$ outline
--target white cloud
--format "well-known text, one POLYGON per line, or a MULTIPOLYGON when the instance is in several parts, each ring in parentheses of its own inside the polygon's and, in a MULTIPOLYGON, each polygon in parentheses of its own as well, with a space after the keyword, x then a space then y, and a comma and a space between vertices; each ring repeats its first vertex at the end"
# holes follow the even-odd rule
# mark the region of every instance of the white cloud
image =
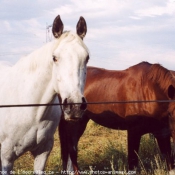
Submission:
POLYGON ((5 29, 5 31, 12 31, 12 28, 9 22, 7 21, 4 21, 0 22, 4 25, 2 25, 3 27, 2 26, 0 30, 5 29))
POLYGON ((165 15, 174 15, 175 13, 175 1, 173 0, 164 1, 166 2, 166 5, 161 6, 163 5, 161 4, 160 6, 159 4, 145 8, 140 9, 136 11, 136 14, 139 16, 147 17, 151 17, 165 15))
POLYGON ((71 14, 74 10, 72 6, 73 5, 69 5, 67 4, 58 8, 53 9, 51 12, 51 14, 54 14, 55 16, 59 14, 57 13, 61 14, 61 16, 67 15, 71 14))

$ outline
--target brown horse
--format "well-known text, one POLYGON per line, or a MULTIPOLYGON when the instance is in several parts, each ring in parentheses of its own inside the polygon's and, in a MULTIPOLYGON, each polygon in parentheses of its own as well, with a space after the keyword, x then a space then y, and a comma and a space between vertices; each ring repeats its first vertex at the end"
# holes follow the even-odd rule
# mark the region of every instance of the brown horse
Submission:
MULTIPOLYGON (((175 114, 173 111, 175 107, 175 103, 166 102, 162 103, 156 102, 147 102, 145 103, 142 102, 138 103, 124 103, 102 104, 89 105, 81 120, 74 122, 67 122, 61 119, 59 130, 62 152, 63 168, 69 170, 74 170, 76 175, 78 174, 77 155, 77 148, 78 142, 86 127, 87 122, 91 119, 97 123, 103 126, 114 129, 127 130, 128 132, 128 157, 129 169, 131 169, 137 165, 138 159, 134 151, 138 152, 140 139, 143 134, 148 133, 153 133, 157 138, 160 149, 166 156, 168 164, 168 168, 171 169, 173 160, 171 153, 170 138, 168 119, 169 113, 171 113, 170 119, 173 139, 175 139, 174 130, 175 130, 174 126, 175 114), (161 132, 164 134, 156 134, 161 132)), ((88 70, 85 89, 85 96, 88 102, 100 102, 133 101, 166 100, 174 99, 175 89, 175 80, 171 72, 158 64, 150 64, 146 62, 142 62, 123 71, 114 71, 102 69, 101 68, 89 67, 88 70)))

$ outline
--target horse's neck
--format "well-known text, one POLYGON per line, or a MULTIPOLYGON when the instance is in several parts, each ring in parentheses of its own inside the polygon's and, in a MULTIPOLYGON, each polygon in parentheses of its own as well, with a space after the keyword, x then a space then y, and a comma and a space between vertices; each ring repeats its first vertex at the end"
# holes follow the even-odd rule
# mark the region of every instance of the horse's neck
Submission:
POLYGON ((53 97, 54 93, 54 88, 53 90, 51 71, 50 69, 46 70, 41 70, 40 72, 39 68, 36 72, 36 73, 25 74, 25 73, 21 76, 19 81, 18 82, 20 83, 17 87, 18 90, 22 90, 21 95, 25 94, 25 96, 29 99, 26 101, 33 103, 47 103, 51 101, 53 97))

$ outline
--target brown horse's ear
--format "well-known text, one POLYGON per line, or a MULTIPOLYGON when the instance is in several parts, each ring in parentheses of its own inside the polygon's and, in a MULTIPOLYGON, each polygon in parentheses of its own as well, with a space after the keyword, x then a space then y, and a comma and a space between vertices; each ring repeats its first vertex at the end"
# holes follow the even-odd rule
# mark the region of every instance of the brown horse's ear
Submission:
POLYGON ((55 19, 53 23, 52 30, 52 32, 55 38, 56 38, 60 37, 63 31, 63 27, 64 27, 62 22, 60 18, 60 15, 58 15, 55 19))
POLYGON ((174 89, 173 85, 170 85, 168 88, 168 96, 170 99, 174 99, 175 95, 175 87, 174 89))
POLYGON ((81 16, 78 22, 76 27, 77 31, 77 33, 80 37, 82 40, 85 36, 87 31, 87 27, 85 19, 81 16))

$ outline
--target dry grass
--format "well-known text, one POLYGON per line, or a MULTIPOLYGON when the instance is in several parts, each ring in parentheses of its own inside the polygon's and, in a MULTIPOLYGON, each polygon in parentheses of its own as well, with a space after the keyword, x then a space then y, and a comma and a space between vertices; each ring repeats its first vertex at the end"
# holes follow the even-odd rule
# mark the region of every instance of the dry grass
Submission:
MULTIPOLYGON (((92 122, 90 122, 83 136, 80 140, 79 145, 79 164, 82 170, 86 170, 90 169, 89 166, 95 170, 102 170, 100 171, 106 170, 110 171, 112 170, 119 171, 123 171, 127 170, 127 132, 125 131, 108 129, 98 125, 92 122)), ((166 164, 160 157, 160 153, 156 142, 152 136, 151 139, 149 134, 142 136, 141 143, 139 153, 139 159, 140 161, 138 169, 136 170, 137 174, 142 175, 167 175, 167 169, 166 164)))
MULTIPOLYGON (((117 174, 116 171, 123 171, 127 170, 127 135, 126 131, 114 130, 109 129, 103 127, 96 124, 91 121, 88 124, 87 128, 85 132, 81 138, 79 143, 78 162, 80 169, 85 172, 90 172, 90 170, 98 171, 113 171, 113 174, 117 174)), ((159 155, 159 150, 154 139, 149 137, 149 134, 142 137, 140 149, 139 154, 139 161, 140 159, 139 168, 135 171, 140 175, 165 175, 167 174, 165 161, 164 163, 159 155)), ((54 147, 47 163, 46 169, 47 173, 49 171, 56 172, 54 174, 59 174, 61 173, 56 173, 61 171, 60 146, 59 143, 58 134, 56 131, 55 136, 55 140, 54 147)), ((17 174, 23 174, 22 171, 28 171, 28 172, 33 170, 33 158, 30 153, 26 153, 26 154, 19 158, 15 163, 14 169, 17 174)))

